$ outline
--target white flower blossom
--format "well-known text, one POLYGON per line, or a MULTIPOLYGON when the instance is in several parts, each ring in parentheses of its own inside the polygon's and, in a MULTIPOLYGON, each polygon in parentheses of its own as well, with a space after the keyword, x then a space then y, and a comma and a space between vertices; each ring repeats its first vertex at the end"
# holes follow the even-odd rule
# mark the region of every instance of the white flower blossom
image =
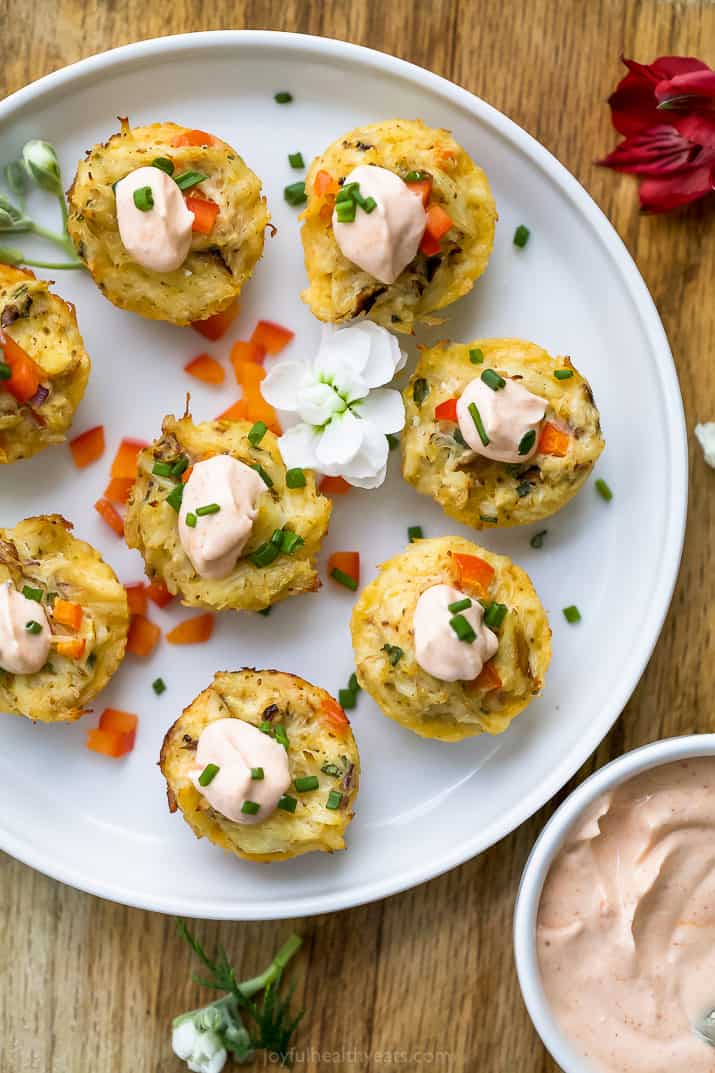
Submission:
POLYGON ((186 1020, 178 1019, 172 1030, 172 1049, 177 1056, 186 1062, 188 1069, 194 1073, 220 1073, 227 1059, 227 1052, 223 1045, 222 1039, 218 1032, 210 1030, 204 1030, 197 1026, 195 1019, 189 1016, 186 1020))
POLYGON ((329 476, 340 476, 356 487, 371 489, 380 486, 385 479, 389 449, 386 436, 403 428, 405 419, 402 398, 397 390, 384 387, 405 364, 406 358, 393 334, 373 322, 365 320, 354 325, 329 332, 324 338, 314 358, 309 362, 283 361, 277 363, 262 382, 261 389, 266 400, 279 410, 295 414, 298 420, 278 439, 281 455, 288 468, 310 468, 329 476))
POLYGON ((699 424, 695 426, 695 434, 703 450, 706 463, 711 467, 715 468, 715 422, 708 422, 703 424, 699 424))

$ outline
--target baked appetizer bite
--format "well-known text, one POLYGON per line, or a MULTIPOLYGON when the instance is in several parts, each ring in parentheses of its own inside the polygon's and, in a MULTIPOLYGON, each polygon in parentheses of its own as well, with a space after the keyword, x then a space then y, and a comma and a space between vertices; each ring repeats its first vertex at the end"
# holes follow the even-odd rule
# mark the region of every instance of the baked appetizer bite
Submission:
POLYGON ((189 415, 178 420, 169 415, 163 421, 161 437, 138 455, 138 476, 130 494, 125 524, 126 543, 142 553, 149 578, 160 581, 187 606, 259 611, 285 598, 320 588, 314 561, 329 524, 332 502, 317 492, 313 471, 285 468, 275 435, 261 422, 217 421, 195 424, 189 415))
POLYGON ((357 747, 345 711, 326 691, 294 675, 272 670, 216 673, 213 682, 186 709, 164 737, 159 764, 166 781, 170 811, 180 810, 194 833, 243 858, 258 861, 284 860, 314 851, 330 852, 344 848, 344 833, 353 815, 353 804, 358 791, 360 767, 357 747))
POLYGON ((13 528, 0 529, 0 710, 44 722, 76 721, 118 668, 124 656, 129 620, 126 592, 114 573, 93 547, 71 535, 71 524, 57 514, 27 518, 13 528))
POLYGON ((303 213, 302 238, 309 286, 302 296, 318 320, 344 324, 363 314, 392 330, 411 333, 415 323, 440 323, 432 314, 469 292, 477 278, 484 272, 492 248, 497 213, 487 178, 447 130, 432 129, 419 120, 388 120, 358 128, 338 140, 312 162, 306 180, 307 205, 303 213))
POLYGON ((31 457, 52 443, 62 442, 84 393, 90 372, 90 362, 79 331, 74 306, 51 292, 46 281, 37 279, 31 271, 0 263, 0 465, 31 457))
POLYGON ((80 164, 70 191, 68 230, 78 252, 105 296, 116 305, 149 318, 185 325, 209 317, 223 310, 237 297, 262 254, 265 229, 270 219, 260 181, 231 146, 210 134, 165 122, 133 128, 122 118, 120 131, 105 143, 95 145, 80 164))
POLYGON ((403 477, 421 493, 433 497, 450 516, 477 529, 514 526, 536 521, 555 513, 574 496, 587 479, 604 446, 598 412, 590 386, 567 357, 553 358, 538 345, 515 339, 487 339, 465 344, 441 343, 423 352, 404 394, 406 421, 402 439, 403 477))
POLYGON ((482 732, 501 734, 541 689, 550 658, 550 627, 544 610, 527 574, 510 560, 457 536, 414 541, 405 551, 382 564, 379 575, 362 592, 354 608, 351 624, 357 679, 387 716, 423 737, 453 742, 482 732))

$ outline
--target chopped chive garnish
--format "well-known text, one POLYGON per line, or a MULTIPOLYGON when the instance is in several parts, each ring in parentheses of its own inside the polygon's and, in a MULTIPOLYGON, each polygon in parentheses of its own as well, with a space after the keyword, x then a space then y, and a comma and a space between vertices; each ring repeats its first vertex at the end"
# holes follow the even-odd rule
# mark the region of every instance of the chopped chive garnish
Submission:
POLYGON ((295 812, 297 804, 297 799, 289 795, 283 795, 279 800, 277 804, 277 808, 291 813, 295 812))
POLYGON ((535 549, 541 549, 544 543, 544 539, 547 534, 548 530, 542 530, 532 536, 530 540, 530 546, 535 549))
POLYGON ((342 794, 335 790, 330 790, 326 802, 326 808, 332 810, 336 810, 342 805, 342 794))
POLYGON ((471 348, 469 351, 469 359, 472 364, 482 364, 484 361, 484 356, 483 351, 479 348, 471 348))
POLYGON ((152 165, 162 171, 171 176, 174 171, 174 164, 169 158, 163 157, 157 157, 152 161, 152 165))
POLYGON ((357 694, 353 690, 349 689, 340 689, 338 693, 339 702, 344 709, 348 710, 355 709, 357 702, 357 694))
POLYGON ((297 792, 306 792, 318 789, 319 783, 317 776, 312 775, 295 778, 294 782, 294 786, 297 792))
POLYGON ((293 101, 293 97, 291 93, 287 91, 280 91, 274 94, 274 99, 276 103, 283 104, 290 103, 293 101))
POLYGON ((349 680, 348 687, 351 691, 356 692, 360 692, 361 688, 358 681, 355 673, 352 673, 349 680))
POLYGON ((304 471, 300 468, 297 467, 286 470, 286 486, 291 489, 302 488, 306 486, 306 479, 304 471))
POLYGON ((221 509, 219 504, 215 503, 210 503, 197 508, 195 514, 196 512, 197 517, 201 517, 218 513, 221 509))
POLYGON ((265 617, 269 617, 271 610, 271 606, 269 606, 259 610, 257 613, 265 617))
POLYGON ((286 202, 292 206, 298 206, 303 204, 307 201, 307 197, 304 180, 288 185, 284 188, 284 198, 286 202))
POLYGON ((248 557, 253 564, 258 567, 264 567, 269 565, 277 558, 280 553, 280 547, 270 541, 266 541, 251 553, 248 557))
POLYGON ((163 678, 159 677, 154 680, 152 684, 152 688, 156 695, 158 696, 162 694, 166 691, 166 685, 163 678))
POLYGON ((525 247, 529 240, 530 236, 530 230, 524 225, 519 225, 516 229, 514 234, 513 243, 516 246, 521 248, 525 247))
POLYGON ((273 725, 270 721, 264 720, 259 724, 259 730, 264 733, 270 736, 274 736, 274 729, 273 725))
POLYGON ((533 484, 525 480, 516 485, 516 491, 518 498, 523 498, 527 495, 533 490, 533 484))
POLYGON ((429 177, 428 173, 421 171, 417 170, 413 170, 408 172, 403 181, 407 183, 412 182, 418 182, 429 177))
POLYGON ((4 381, 9 380, 12 376, 12 371, 9 365, 4 362, 0 362, 0 381, 4 381))
POLYGON ((482 381, 493 390, 497 391, 504 388, 506 383, 505 379, 500 376, 495 370, 488 368, 482 372, 481 377, 482 381))
POLYGON ((292 555, 298 547, 304 544, 304 539, 293 531, 285 530, 281 530, 281 550, 288 555, 292 555))
POLYGON ((396 449, 399 445, 399 436, 392 434, 386 434, 386 438, 388 442, 388 446, 390 451, 396 449))
POLYGON ((359 203, 363 211, 369 214, 376 208, 377 204, 376 200, 371 196, 370 196, 359 203))
POLYGON ((402 657, 404 653, 401 647, 389 644, 384 644, 382 649, 387 655, 392 666, 396 666, 396 665, 402 657))
POLYGON ((249 815, 255 815, 259 812, 260 808, 260 804, 249 800, 245 800, 241 807, 241 813, 249 815))
POLYGON ((464 438, 459 427, 456 427, 452 434, 454 440, 462 447, 467 448, 468 444, 464 438))
POLYGON ((341 768, 335 764, 329 762, 322 765, 321 770, 324 773, 332 777, 340 777, 343 773, 341 768))
POLYGON ((278 528, 273 531, 270 540, 270 542, 275 545, 281 550, 283 539, 283 530, 278 528))
POLYGON ((267 430, 266 423, 260 420, 255 422, 249 431, 248 436, 249 442, 255 447, 259 445, 267 430))
POLYGON ((195 528, 197 524, 197 515, 192 512, 187 512, 185 519, 185 524, 191 528, 195 528))
POLYGON ((42 599, 42 589, 32 587, 28 585, 24 585, 22 589, 22 595, 29 599, 40 603, 42 599))
POLYGON ((456 614, 450 620, 450 625, 461 642, 472 643, 476 638, 476 633, 466 618, 460 614, 456 614))
POLYGON ((413 388, 413 401, 420 407, 429 393, 429 386, 427 380, 423 378, 418 378, 415 382, 413 388))
POLYGON ((341 223, 346 223, 353 222, 356 218, 356 203, 351 199, 336 202, 335 208, 337 221, 341 223))
POLYGON ((251 767, 251 780, 264 780, 264 769, 261 767, 251 767))
POLYGON ((471 416, 481 441, 484 446, 486 446, 490 443, 490 439, 487 433, 478 409, 475 402, 471 402, 468 407, 468 410, 471 416))
POLYGON ((498 629, 501 625, 508 611, 507 605, 494 602, 487 607, 484 616, 484 623, 491 628, 498 629))
POLYGON ((536 431, 532 429, 526 432, 522 438, 518 446, 518 454, 523 456, 529 454, 535 444, 536 438, 536 431))
POLYGON ((182 501, 184 489, 184 484, 177 484, 172 490, 166 498, 166 502, 178 513, 180 509, 182 501))
POLYGON ((463 599, 452 603, 448 605, 448 609, 452 614, 456 614, 467 609, 472 606, 472 600, 467 597, 463 599))
POLYGON ((411 526, 407 528, 408 539, 410 543, 416 541, 414 540, 423 539, 423 535, 424 536, 422 527, 418 525, 414 526, 411 526))
POLYGON ((180 478, 189 466, 188 456, 182 455, 172 464, 171 471, 171 475, 176 478, 180 478))
POLYGON ((175 177, 175 181, 178 186, 183 192, 199 184, 208 178, 207 174, 196 171, 188 170, 175 177))
POLYGON ((613 493, 606 481, 600 478, 595 481, 595 488, 598 493, 606 502, 610 502, 613 497, 613 493))
POLYGON ((201 773, 198 778, 199 785, 205 787, 209 785, 218 773, 220 769, 218 765, 212 763, 208 763, 201 773))
POLYGON ((170 463, 162 461, 156 461, 152 469, 152 474, 163 477, 168 477, 172 475, 172 466, 170 463))
POLYGON ((265 470, 260 464, 250 464, 251 468, 255 470, 263 480, 267 487, 273 487, 273 481, 269 474, 265 470))
POLYGON ((288 749, 289 743, 287 732, 283 724, 280 723, 275 725, 273 729, 274 731, 273 735, 275 739, 279 744, 283 745, 286 750, 288 749))
POLYGON ((331 577, 336 581, 352 591, 357 591, 358 584, 356 580, 338 568, 336 566, 331 572, 331 577))
POLYGON ((573 375, 573 370, 565 368, 561 368, 554 371, 554 377, 559 380, 565 380, 571 378, 573 375))
POLYGON ((288 154, 289 163, 291 167, 297 169, 301 169, 305 167, 304 160, 301 152, 288 154))
POLYGON ((571 605, 563 609, 564 616, 569 623, 573 624, 581 621, 581 615, 579 610, 576 605, 571 605))
POLYGON ((146 212, 152 209, 154 205, 153 194, 150 186, 144 186, 134 191, 133 196, 133 200, 136 208, 143 212, 146 212))
POLYGON ((495 515, 487 515, 479 513, 480 521, 490 524, 498 524, 498 517, 495 515))
POLYGON ((42 627, 40 623, 35 620, 31 620, 26 623, 25 629, 29 633, 35 635, 41 633, 42 627))

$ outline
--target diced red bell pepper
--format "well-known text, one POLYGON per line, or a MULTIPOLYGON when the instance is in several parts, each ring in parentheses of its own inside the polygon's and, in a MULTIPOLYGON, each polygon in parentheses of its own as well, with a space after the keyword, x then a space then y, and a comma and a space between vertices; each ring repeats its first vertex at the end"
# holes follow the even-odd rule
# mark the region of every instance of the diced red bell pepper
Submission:
POLYGON ((130 752, 134 744, 134 738, 130 735, 120 732, 97 728, 87 731, 86 747, 90 750, 114 758, 118 758, 130 752))
POLYGON ((199 643, 203 643, 209 640, 213 632, 214 618, 213 614, 203 614, 183 621, 166 634, 166 638, 169 643, 179 645, 199 643))
POLYGON ((501 688, 503 683, 491 660, 483 665, 482 670, 479 675, 469 683, 470 688, 487 691, 501 688))
POLYGON ((431 175, 424 178, 405 183, 411 191, 421 196, 423 205, 426 210, 432 191, 433 181, 431 175))
POLYGON ((427 218, 425 232, 419 249, 428 256, 432 256, 440 251, 440 241, 453 225, 452 219, 439 204, 432 202, 427 207, 427 218))
POLYGON ((340 184, 326 171, 321 168, 316 175, 313 186, 313 190, 318 196, 335 195, 340 191, 340 184))
POLYGON ((185 365, 185 372, 199 380, 205 383, 215 385, 223 383, 225 376, 224 368, 212 356, 202 352, 185 365))
POLYGON ((321 700, 321 710, 330 726, 332 730, 343 736, 350 726, 349 720, 343 708, 335 699, 326 694, 321 700))
POLYGON ((105 449, 105 440, 104 427, 100 425, 89 429, 71 440, 69 445, 76 468, 84 468, 101 457, 105 449))
POLYGON ((434 415, 437 420, 453 422, 457 423, 457 398, 451 398, 441 403, 435 408, 434 415))
POLYGON ((174 598, 162 581, 158 580, 154 580, 149 583, 146 588, 146 593, 149 599, 159 608, 163 608, 169 604, 174 598))
POLYGON ((111 478, 104 492, 104 498, 117 505, 125 505, 128 501, 130 492, 135 480, 128 478, 111 478))
POLYGON ((154 650, 161 636, 161 629, 140 613, 132 615, 129 628, 126 647, 127 652, 140 657, 147 657, 154 650))
POLYGON ((222 144, 220 140, 211 134, 201 130, 195 129, 187 129, 173 139, 171 143, 173 147, 187 147, 185 146, 198 147, 216 145, 222 144))
POLYGON ((26 403, 35 395, 40 385, 43 373, 41 368, 33 360, 12 338, 0 330, 0 357, 10 367, 11 375, 9 379, 0 381, 0 389, 4 389, 14 396, 19 403, 26 403))
POLYGON ((120 443, 110 470, 110 477, 135 480, 137 474, 137 456, 142 449, 147 446, 146 441, 124 438, 120 443))
POLYGON ((330 555, 328 561, 328 575, 331 576, 334 569, 336 569, 349 577, 359 585, 360 579, 360 556, 359 552, 351 551, 337 551, 330 555))
POLYGON ((216 341, 223 337, 239 313, 239 305, 238 298, 234 298, 224 310, 212 316, 200 321, 192 322, 191 327, 205 337, 212 341, 216 341))
POLYGON ((77 660, 83 656, 86 645, 86 639, 80 638, 62 640, 58 641, 55 649, 58 655, 63 656, 70 659, 77 660))
POLYGON ((83 611, 81 606, 76 603, 58 598, 56 598, 52 606, 52 621, 65 626, 76 631, 80 629, 83 618, 83 611))
POLYGON ((125 586, 129 611, 130 615, 145 615, 147 608, 147 590, 144 582, 137 582, 125 586))
POLYGON ((124 523, 122 518, 108 500, 104 499, 100 499, 94 505, 95 509, 103 519, 114 531, 119 537, 124 537, 124 523))
POLYGON ((274 322, 262 320, 256 326, 251 337, 251 342, 256 343, 263 347, 268 354, 277 355, 289 344, 294 337, 295 333, 274 322))
POLYGON ((459 584, 475 590, 485 597, 496 573, 494 568, 480 557, 467 554, 454 553, 453 558, 457 567, 459 584))
POLYGON ((570 436, 566 432, 549 422, 545 422, 542 428, 536 453, 540 453, 557 457, 564 457, 568 452, 570 436))
POLYGON ((266 351, 264 347, 257 343, 250 341, 236 341, 231 348, 231 361, 235 369, 238 364, 250 362, 262 364, 266 355, 266 351))
POLYGON ((192 195, 185 195, 186 206, 193 215, 192 232, 208 235, 212 233, 219 211, 219 205, 212 200, 192 195))
POLYGON ((322 494, 331 495, 339 495, 348 493, 352 486, 340 476, 323 476, 319 483, 319 490, 322 494))

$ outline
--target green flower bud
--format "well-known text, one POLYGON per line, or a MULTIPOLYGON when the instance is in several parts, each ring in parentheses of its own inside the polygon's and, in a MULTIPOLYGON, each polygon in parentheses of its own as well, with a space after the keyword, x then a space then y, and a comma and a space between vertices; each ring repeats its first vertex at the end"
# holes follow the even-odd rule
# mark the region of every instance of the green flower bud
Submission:
POLYGON ((28 175, 23 163, 21 160, 13 160, 5 166, 4 171, 5 180, 10 191, 21 198, 26 191, 28 183, 28 175))
POLYGON ((0 194, 0 231, 11 232, 29 231, 32 227, 31 222, 23 213, 21 210, 10 201, 4 195, 0 194))
POLYGON ((24 164, 35 183, 42 189, 58 196, 63 196, 61 176, 59 162, 54 147, 48 142, 36 138, 27 142, 24 146, 22 152, 24 164))
POLYGON ((19 265, 24 263, 24 259, 22 251, 16 248, 4 247, 0 247, 0 263, 4 263, 10 265, 19 265))

